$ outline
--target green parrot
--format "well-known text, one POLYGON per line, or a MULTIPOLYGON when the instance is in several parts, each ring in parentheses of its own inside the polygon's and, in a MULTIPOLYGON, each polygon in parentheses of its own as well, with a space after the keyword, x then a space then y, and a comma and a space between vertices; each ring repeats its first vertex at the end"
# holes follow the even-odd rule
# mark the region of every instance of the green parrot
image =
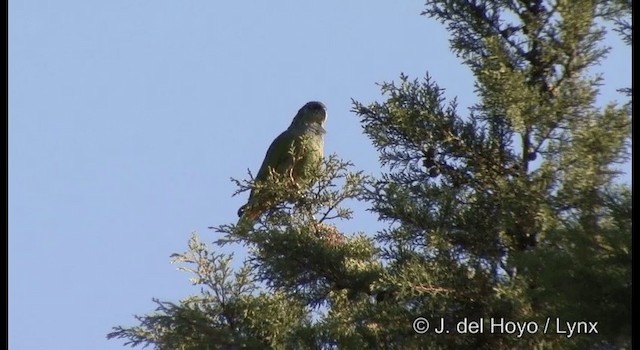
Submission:
MULTIPOLYGON (((305 183, 308 173, 312 167, 318 166, 323 157, 324 141, 325 130, 323 126, 327 116, 326 107, 322 102, 312 101, 305 104, 296 114, 290 126, 273 141, 268 149, 261 166, 255 178, 255 183, 265 182, 268 178, 271 171, 283 176, 289 176, 294 184, 301 185, 305 183)), ((269 209, 273 204, 257 195, 255 187, 250 193, 247 204, 238 209, 239 223, 246 218, 253 222, 257 220, 262 213, 269 209)))

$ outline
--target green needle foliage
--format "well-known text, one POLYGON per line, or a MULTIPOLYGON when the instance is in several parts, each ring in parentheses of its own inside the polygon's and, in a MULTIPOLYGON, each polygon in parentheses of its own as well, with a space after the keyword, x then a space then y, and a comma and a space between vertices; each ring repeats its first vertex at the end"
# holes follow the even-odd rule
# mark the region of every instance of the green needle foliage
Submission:
MULTIPOLYGON (((201 293, 176 303, 158 301, 155 313, 137 317, 139 326, 115 328, 107 337, 125 339, 130 346, 151 346, 158 349, 624 349, 631 345, 631 187, 615 183, 618 165, 628 160, 631 122, 631 101, 598 107, 595 102, 603 77, 591 74, 610 49, 603 46, 604 26, 609 24, 628 45, 631 41, 631 1, 524 1, 427 1, 424 15, 440 20, 450 30, 452 51, 474 72, 478 102, 466 113, 459 112, 455 100, 447 101, 443 90, 428 74, 421 80, 402 75, 398 81, 380 84, 384 101, 368 103, 353 101, 353 110, 379 153, 385 172, 376 178, 367 177, 336 156, 327 157, 310 177, 313 187, 293 186, 285 176, 259 186, 250 181, 236 181, 240 192, 258 186, 273 199, 272 207, 257 222, 223 225, 213 228, 221 238, 208 247, 194 234, 187 252, 172 257, 194 276, 191 282, 202 287, 201 293), (343 233, 338 228, 340 220, 353 220, 350 200, 365 201, 388 227, 376 233, 343 233), (215 253, 217 246, 242 243, 250 252, 241 268, 231 269, 231 256, 215 253), (536 332, 491 332, 491 320, 536 323, 536 332), (447 332, 418 334, 411 327, 415 317, 426 317, 436 328, 444 318, 447 332), (484 324, 483 332, 460 334, 455 325, 464 318, 484 324), (596 333, 589 327, 569 337, 567 322, 597 322, 596 333)), ((619 87, 630 98, 631 89, 619 87)))

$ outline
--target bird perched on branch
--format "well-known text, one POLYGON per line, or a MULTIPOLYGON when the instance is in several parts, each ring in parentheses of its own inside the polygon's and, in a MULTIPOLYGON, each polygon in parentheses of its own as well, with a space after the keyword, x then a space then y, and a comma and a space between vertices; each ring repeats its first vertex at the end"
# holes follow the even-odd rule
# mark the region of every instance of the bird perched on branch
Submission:
MULTIPOLYGON (((323 157, 324 139, 325 130, 323 126, 327 116, 325 104, 316 101, 312 101, 305 104, 297 113, 293 119, 290 126, 273 141, 268 149, 263 162, 255 178, 255 184, 264 184, 272 174, 279 176, 287 176, 297 187, 305 184, 311 171, 318 166, 323 157)), ((256 221, 260 215, 277 203, 273 203, 273 200, 260 194, 258 188, 254 187, 251 191, 247 203, 238 210, 239 223, 244 219, 248 219, 252 222, 256 221)))

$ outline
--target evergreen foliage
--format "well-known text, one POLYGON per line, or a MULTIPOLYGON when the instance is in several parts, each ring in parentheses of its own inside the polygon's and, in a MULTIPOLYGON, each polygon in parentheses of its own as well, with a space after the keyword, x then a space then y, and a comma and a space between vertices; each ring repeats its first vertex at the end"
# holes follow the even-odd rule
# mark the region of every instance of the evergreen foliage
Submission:
MULTIPOLYGON (((610 49, 603 47, 604 25, 610 25, 629 45, 631 41, 631 1, 559 0, 429 0, 423 14, 441 21, 450 30, 452 51, 473 71, 478 102, 463 114, 453 100, 447 101, 444 91, 428 74, 420 80, 401 75, 399 81, 380 84, 385 101, 368 103, 353 101, 353 110, 379 153, 385 172, 376 178, 367 177, 333 154, 310 176, 315 185, 310 188, 293 187, 284 179, 275 179, 265 188, 284 200, 251 227, 230 224, 213 227, 221 238, 208 247, 194 233, 187 252, 172 257, 193 275, 192 283, 201 286, 201 293, 175 303, 157 301, 156 313, 137 317, 139 326, 115 328, 107 337, 125 339, 128 345, 172 349, 623 349, 631 347, 631 187, 615 183, 618 165, 628 160, 631 122, 631 101, 598 107, 595 100, 604 78, 591 74, 610 49), (388 227, 380 232, 348 234, 339 231, 339 220, 352 220, 348 200, 364 200, 388 227), (539 327, 534 334, 490 333, 488 321, 499 320, 536 323, 539 327), (232 257, 216 253, 216 246, 242 243, 250 252, 242 268, 235 271, 230 267, 232 257), (430 319, 434 328, 443 317, 450 334, 416 334, 411 324, 418 316, 430 319), (597 322, 597 334, 558 334, 556 319, 566 331, 566 322, 597 322), (484 333, 458 335, 454 325, 463 319, 484 321, 484 333), (548 334, 541 331, 551 317, 548 334)), ((250 181, 236 181, 241 192, 255 185, 250 181)), ((631 88, 618 87, 630 97, 631 88)))

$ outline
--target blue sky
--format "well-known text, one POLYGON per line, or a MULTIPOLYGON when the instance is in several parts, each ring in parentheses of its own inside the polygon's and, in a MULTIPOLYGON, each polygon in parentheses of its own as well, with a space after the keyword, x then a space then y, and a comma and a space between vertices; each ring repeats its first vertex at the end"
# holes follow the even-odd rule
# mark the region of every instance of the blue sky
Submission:
MULTIPOLYGON (((246 195, 231 197, 235 189, 229 178, 245 178, 247 167, 256 171, 271 140, 289 124, 298 107, 310 100, 320 100, 328 106, 326 153, 336 153, 367 172, 378 174, 377 155, 351 111, 350 98, 365 102, 382 99, 376 82, 396 80, 400 72, 419 78, 428 71, 445 90, 448 98, 458 97, 461 107, 475 102, 472 77, 449 50, 447 33, 439 23, 420 15, 423 1, 279 1, 265 2, 134 0, 84 1, 9 0, 9 345, 11 349, 122 349, 122 342, 104 339, 113 325, 135 325, 132 315, 152 311, 151 297, 174 301, 198 291, 188 283, 189 276, 169 264, 169 254, 184 251, 191 232, 197 231, 207 243, 217 238, 206 227, 235 221, 237 208, 246 201, 246 195)), ((615 46, 609 58, 598 70, 606 74, 601 100, 624 99, 614 89, 630 85, 631 51, 613 35, 607 44, 615 46)), ((344 225, 346 232, 374 231, 379 225, 358 205, 355 220, 344 225)))

